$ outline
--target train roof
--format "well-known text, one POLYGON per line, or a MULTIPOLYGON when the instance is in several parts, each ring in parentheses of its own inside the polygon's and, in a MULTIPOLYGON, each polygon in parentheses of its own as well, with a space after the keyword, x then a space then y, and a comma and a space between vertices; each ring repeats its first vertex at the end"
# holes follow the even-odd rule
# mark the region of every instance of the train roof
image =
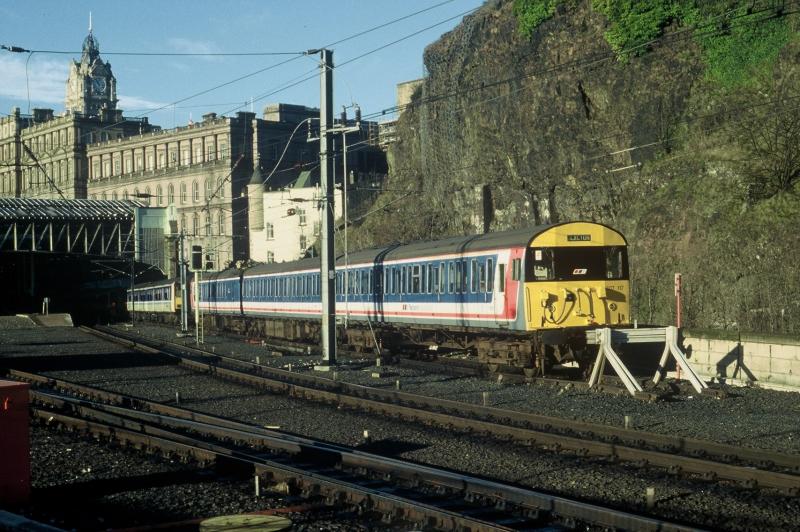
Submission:
MULTIPOLYGON (((534 238, 545 231, 563 224, 559 223, 542 225, 520 229, 476 235, 460 236, 444 239, 403 244, 396 244, 349 253, 347 260, 349 264, 360 264, 428 257, 520 247, 527 247, 534 238)), ((318 270, 320 266, 320 257, 314 257, 291 262, 262 264, 255 265, 245 270, 248 276, 308 270, 318 270)), ((220 279, 239 277, 239 270, 230 269, 212 275, 204 274, 204 279, 220 279)), ((341 255, 336 258, 337 267, 345 265, 345 257, 341 255)))
POLYGON ((135 289, 156 287, 169 285, 180 281, 176 278, 170 279, 165 278, 157 281, 152 281, 137 283, 135 285, 135 289))

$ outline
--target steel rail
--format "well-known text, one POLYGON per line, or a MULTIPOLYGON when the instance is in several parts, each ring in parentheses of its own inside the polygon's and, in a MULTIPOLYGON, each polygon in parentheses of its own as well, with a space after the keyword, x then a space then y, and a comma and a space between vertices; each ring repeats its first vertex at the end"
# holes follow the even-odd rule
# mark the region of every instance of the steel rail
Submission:
MULTIPOLYGON (((757 467, 734 465, 662 451, 633 447, 616 442, 598 441, 556 432, 531 428, 528 424, 516 425, 510 420, 519 413, 488 407, 482 407, 446 400, 428 398, 402 392, 382 390, 269 368, 227 357, 201 355, 214 363, 200 361, 144 345, 144 350, 174 357, 185 367, 295 397, 335 404, 384 416, 390 416, 421 423, 434 423, 443 427, 519 442, 531 446, 536 445, 559 451, 570 450, 582 455, 603 456, 644 465, 660 467, 672 472, 696 474, 711 480, 720 479, 740 482, 749 487, 765 487, 778 489, 794 495, 800 492, 800 477, 792 474, 765 470, 757 467), (218 365, 220 361, 270 375, 280 372, 282 378, 247 373, 218 365), (471 412, 483 412, 500 421, 469 418, 471 412)), ((573 425, 567 420, 559 420, 562 427, 575 431, 575 426, 588 427, 588 434, 593 434, 594 426, 583 422, 573 425)), ((797 458, 792 455, 780 455, 774 458, 790 463, 797 458)), ((597 425, 618 434, 625 430, 597 425)), ((634 439, 640 443, 643 433, 630 431, 641 437, 634 439)), ((705 449, 708 442, 701 442, 699 449, 705 449)), ((138 348, 142 343, 131 342, 138 348)))
MULTIPOLYGON (((190 352, 202 357, 220 361, 279 381, 298 386, 319 389, 392 404, 397 404, 451 414, 455 416, 475 418, 500 424, 586 438, 592 436, 613 444, 627 443, 639 447, 645 446, 670 454, 681 453, 696 457, 713 457, 724 462, 738 461, 761 468, 778 468, 800 473, 800 454, 788 454, 779 452, 666 434, 655 433, 601 424, 479 405, 394 390, 389 390, 354 384, 262 365, 164 341, 138 338, 134 341, 119 331, 104 328, 101 332, 94 328, 86 331, 117 341, 121 338, 154 353, 163 353, 162 347, 190 352)), ((218 369, 217 364, 210 365, 218 369)))
MULTIPOLYGON (((272 479, 290 480, 302 475, 312 478, 314 483, 326 482, 324 495, 330 500, 344 500, 341 493, 346 491, 348 503, 363 504, 368 499, 369 506, 389 514, 407 517, 448 529, 491 530, 513 530, 515 525, 531 520, 507 514, 495 522, 480 519, 481 513, 497 513, 497 507, 504 513, 508 503, 517 507, 521 516, 529 515, 537 518, 541 512, 600 525, 642 530, 691 530, 684 526, 594 505, 415 464, 298 437, 286 435, 222 418, 200 414, 204 421, 193 420, 199 413, 168 406, 171 411, 183 411, 180 419, 44 393, 32 390, 32 398, 39 404, 62 408, 68 406, 83 417, 92 418, 82 427, 90 429, 97 426, 92 424, 114 425, 114 434, 141 434, 147 446, 168 440, 167 450, 175 452, 182 448, 190 450, 184 454, 203 460, 209 460, 209 453, 260 468, 268 473, 272 479), (376 488, 368 488, 339 479, 325 480, 323 471, 304 472, 295 467, 265 459, 263 455, 240 451, 205 442, 152 425, 153 421, 173 429, 184 429, 254 447, 266 447, 270 450, 298 455, 311 452, 324 454, 343 467, 360 471, 367 469, 385 479, 401 479, 414 485, 423 482, 438 491, 445 487, 449 492, 464 495, 467 500, 484 502, 484 508, 470 508, 466 515, 430 504, 387 493, 376 488)), ((36 416, 51 419, 57 416, 62 423, 65 415, 37 408, 36 416)), ((145 401, 151 407, 161 403, 145 401)), ((104 395, 103 390, 97 390, 98 395, 104 395)))

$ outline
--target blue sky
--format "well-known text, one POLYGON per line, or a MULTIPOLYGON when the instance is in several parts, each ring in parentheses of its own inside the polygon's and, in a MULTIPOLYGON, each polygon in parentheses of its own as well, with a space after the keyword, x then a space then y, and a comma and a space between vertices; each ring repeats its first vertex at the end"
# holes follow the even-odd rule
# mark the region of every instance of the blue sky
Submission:
POLYGON ((345 104, 358 103, 365 115, 395 106, 396 84, 424 76, 422 57, 424 47, 458 24, 465 13, 480 6, 484 0, 408 0, 266 1, 246 0, 226 1, 188 0, 159 2, 142 0, 114 1, 0 0, 0 43, 35 50, 74 52, 67 54, 37 52, 32 55, 0 51, 0 113, 9 113, 16 105, 25 113, 29 108, 46 107, 62 113, 69 60, 79 59, 82 42, 87 34, 90 11, 103 60, 110 61, 117 81, 119 104, 127 116, 149 116, 152 123, 168 128, 183 124, 210 111, 229 114, 252 108, 259 114, 266 103, 285 102, 317 107, 319 103, 318 56, 289 55, 234 57, 139 56, 113 55, 109 52, 186 53, 298 52, 321 47, 427 8, 433 9, 331 47, 337 68, 334 79, 334 100, 336 112, 345 104), (265 71, 186 101, 181 101, 200 92, 259 70, 265 71), (408 36, 412 37, 345 64, 350 59, 408 36), (312 77, 292 87, 285 86, 312 77))

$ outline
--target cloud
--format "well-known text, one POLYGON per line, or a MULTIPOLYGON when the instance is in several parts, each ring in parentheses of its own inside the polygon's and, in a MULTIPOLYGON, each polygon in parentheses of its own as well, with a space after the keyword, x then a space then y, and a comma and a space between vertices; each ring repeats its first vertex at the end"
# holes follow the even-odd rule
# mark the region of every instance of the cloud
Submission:
MULTIPOLYGON (((179 53, 196 54, 207 54, 220 53, 221 51, 219 47, 214 42, 196 40, 181 38, 170 38, 167 42, 169 46, 179 53)), ((219 57, 210 57, 201 57, 201 59, 208 61, 218 61, 219 57)))
POLYGON ((134 112, 138 114, 143 114, 162 107, 168 104, 134 96, 126 95, 118 95, 118 102, 117 107, 127 112, 134 112))
POLYGON ((27 55, 23 54, 7 55, 0 55, 0 70, 3 74, 3 81, 0 85, 0 97, 6 98, 20 102, 27 102, 29 89, 31 106, 46 104, 64 104, 67 78, 69 73, 69 63, 61 59, 49 59, 33 55, 28 63, 28 75, 26 81, 26 65, 27 55))

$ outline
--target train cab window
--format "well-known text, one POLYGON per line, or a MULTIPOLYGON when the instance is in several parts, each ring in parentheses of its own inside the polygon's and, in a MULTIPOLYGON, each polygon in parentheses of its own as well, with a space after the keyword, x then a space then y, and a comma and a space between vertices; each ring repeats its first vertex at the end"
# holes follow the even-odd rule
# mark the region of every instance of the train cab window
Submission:
POLYGON ((622 279, 626 277, 627 262, 626 251, 624 247, 618 246, 604 248, 606 259, 606 275, 607 279, 622 279))
POLYGON ((554 250, 550 248, 543 248, 541 249, 534 249, 532 255, 528 257, 529 274, 525 277, 532 281, 538 281, 553 280, 555 275, 554 254, 554 250))
POLYGON ((592 281, 612 279, 626 279, 628 274, 626 249, 621 246, 614 247, 594 246, 580 246, 576 247, 532 248, 527 250, 526 270, 525 274, 526 280, 535 281, 555 280, 560 281, 592 281))
POLYGON ((486 274, 486 291, 490 293, 494 291, 494 277, 495 273, 494 266, 494 260, 490 258, 487 259, 486 274))

